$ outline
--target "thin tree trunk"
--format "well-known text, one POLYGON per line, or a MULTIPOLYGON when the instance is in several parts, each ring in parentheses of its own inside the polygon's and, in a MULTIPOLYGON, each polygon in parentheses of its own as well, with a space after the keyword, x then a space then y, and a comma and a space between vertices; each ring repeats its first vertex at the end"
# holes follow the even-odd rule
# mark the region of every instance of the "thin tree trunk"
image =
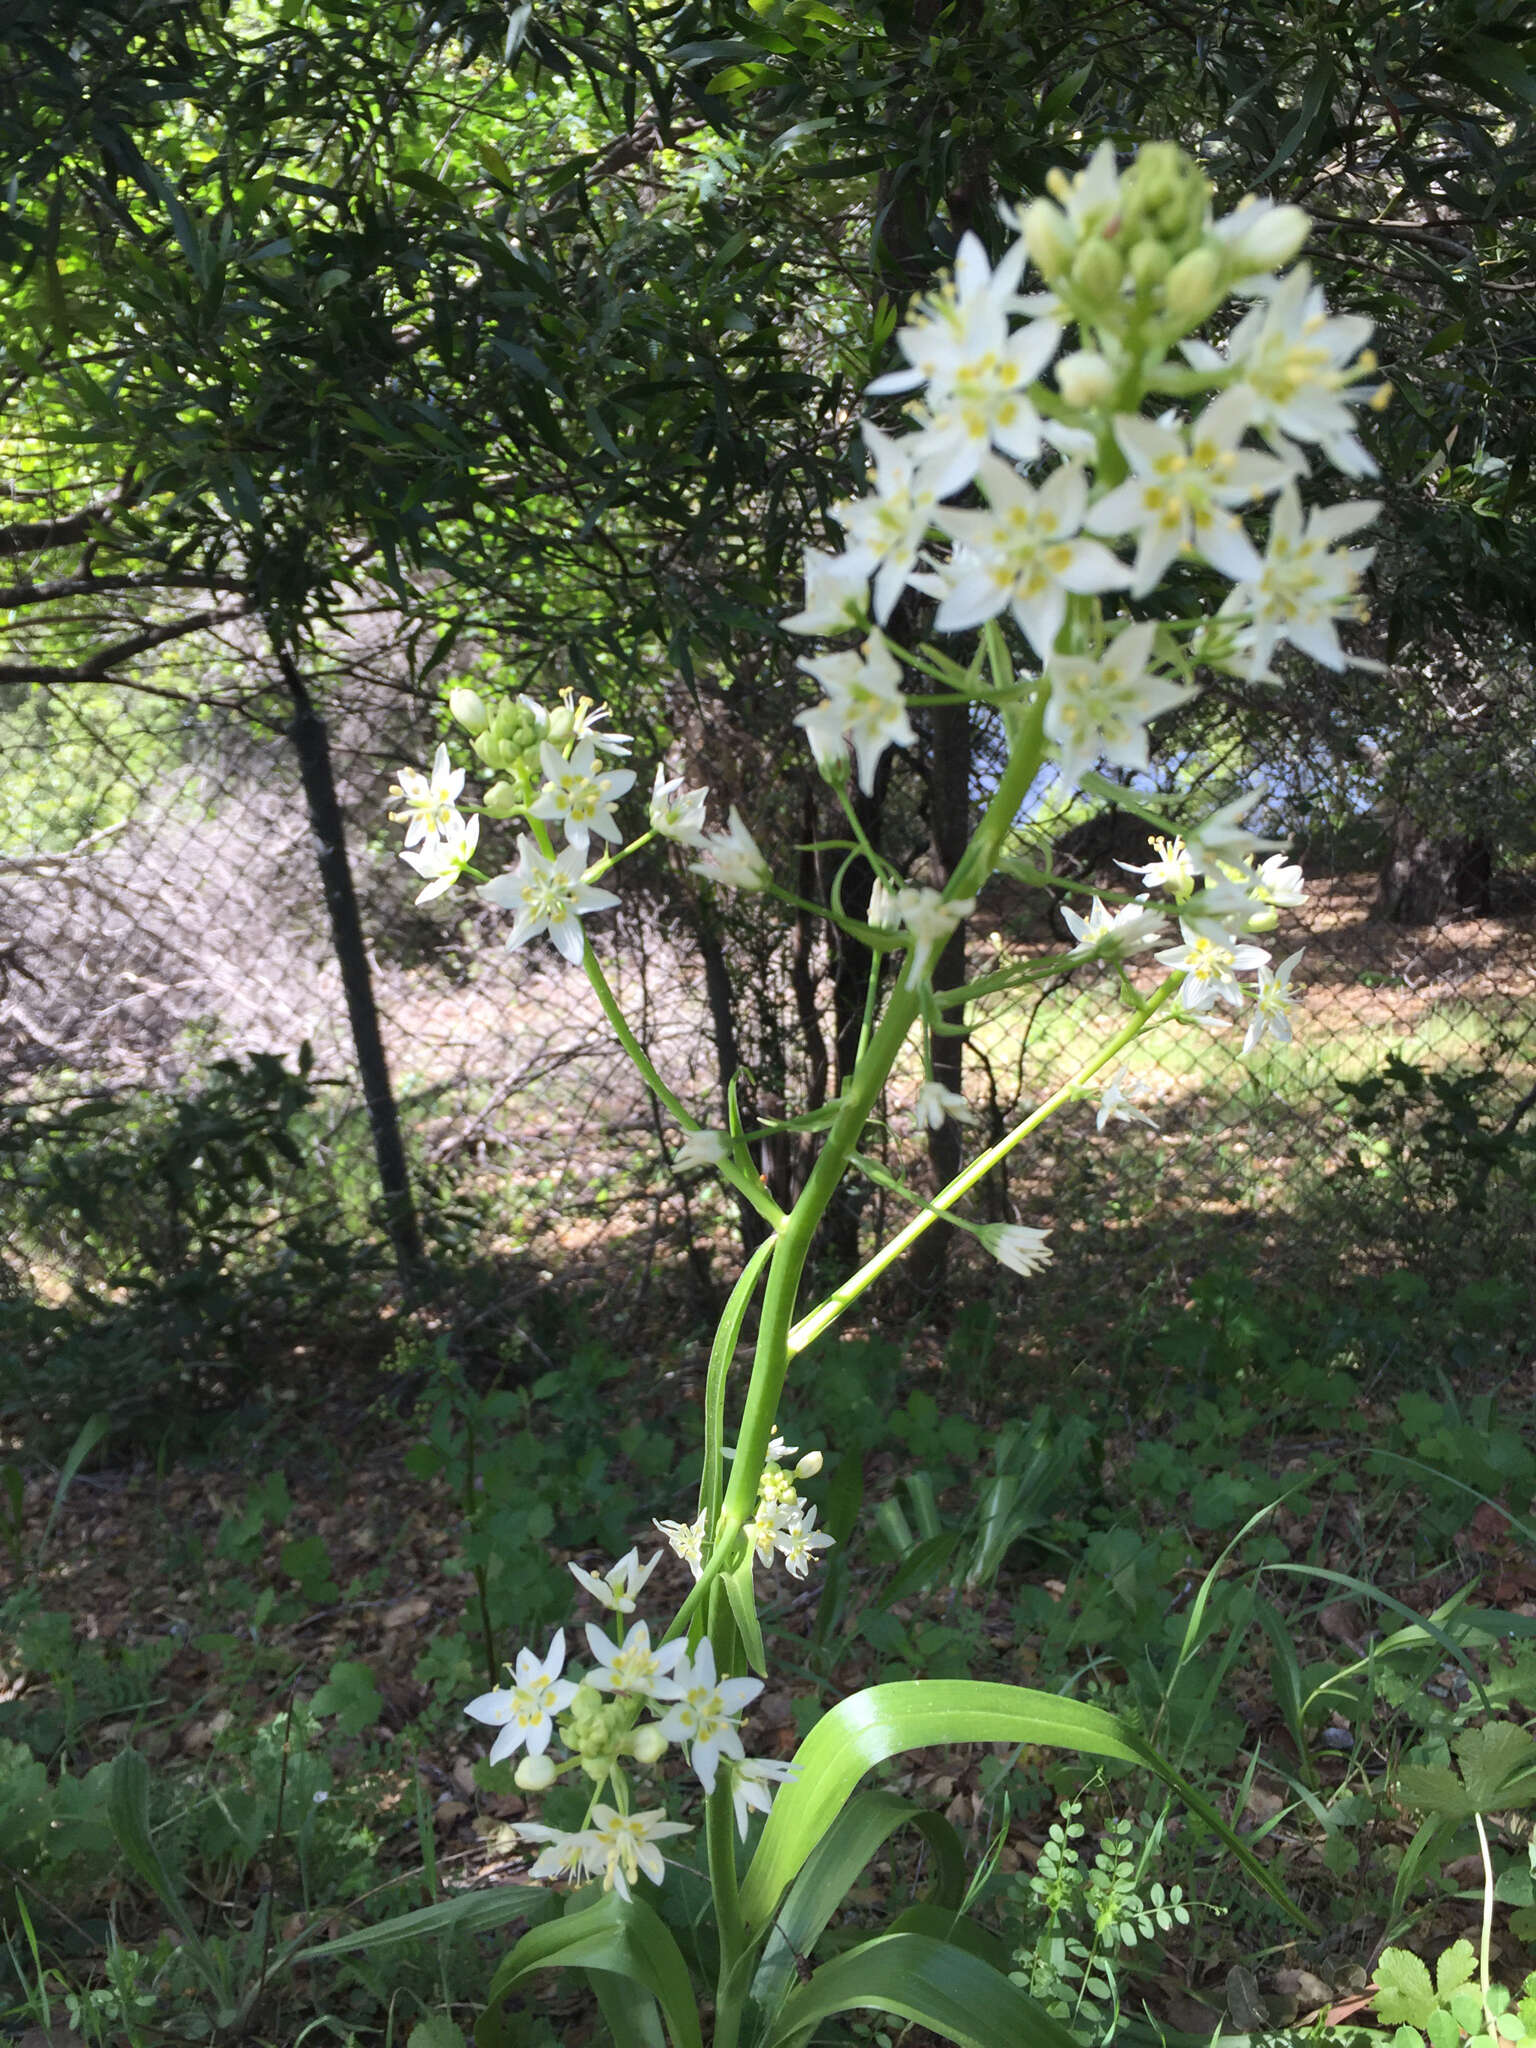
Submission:
POLYGON ((402 1282, 409 1288, 420 1279, 424 1256, 399 1121, 385 1054, 362 926, 349 866, 326 729, 290 651, 273 636, 274 650, 295 711, 287 730, 298 758, 335 954, 340 971, 380 1182, 384 1223, 402 1282))

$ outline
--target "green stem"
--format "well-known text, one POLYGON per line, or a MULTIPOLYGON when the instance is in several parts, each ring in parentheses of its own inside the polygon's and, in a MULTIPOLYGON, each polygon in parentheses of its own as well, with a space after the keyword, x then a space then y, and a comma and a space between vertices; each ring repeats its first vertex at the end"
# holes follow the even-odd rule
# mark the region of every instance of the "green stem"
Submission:
MULTIPOLYGON (((755 1511, 758 1484, 791 1356, 789 1339, 802 1275, 818 1225, 846 1169, 889 1072, 921 1008, 921 990, 909 987, 905 975, 894 990, 887 1010, 851 1076, 825 1144, 804 1189, 781 1230, 768 1273, 751 1378, 737 1441, 737 1453, 716 1536, 717 1545, 731 1544, 755 1511)), ((943 893, 948 900, 973 896, 993 871, 1008 836, 1036 778, 1044 753, 1044 692, 1037 692, 1020 722, 1009 761, 975 834, 943 893)))
POLYGON ((1136 1015, 1079 1073, 1032 1112, 1017 1128, 980 1156, 926 1203, 924 1209, 818 1307, 789 1330, 786 1341, 791 1356, 797 1355, 834 1323, 861 1294, 907 1250, 909 1246, 1043 1122, 1075 1097, 1083 1085, 1136 1039, 1157 1011, 1165 1005, 1182 978, 1177 972, 1165 980, 1136 1015))
MULTIPOLYGON (((688 1132, 703 1128, 665 1084, 626 1021, 589 940, 583 951, 583 967, 608 1021, 620 1043, 648 1087, 688 1132)), ((784 1228, 785 1215, 760 1180, 727 1160, 718 1167, 721 1177, 740 1193, 776 1232, 784 1228)))
MULTIPOLYGON (((721 2006, 729 2003, 724 1992, 747 1939, 740 1909, 733 1803, 727 1766, 722 1762, 718 1768, 714 1788, 706 1797, 706 1847, 720 1953, 718 1980, 721 2006)), ((724 1584, 715 1583, 710 1596, 710 1639, 722 1642, 726 1638, 729 1613, 724 1584)))

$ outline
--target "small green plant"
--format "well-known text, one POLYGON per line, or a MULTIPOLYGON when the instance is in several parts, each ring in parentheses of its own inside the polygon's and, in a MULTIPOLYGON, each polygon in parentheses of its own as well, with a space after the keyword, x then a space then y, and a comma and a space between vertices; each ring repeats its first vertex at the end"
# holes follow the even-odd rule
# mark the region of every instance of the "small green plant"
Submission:
POLYGON ((1536 2040, 1536 1970, 1526 1977, 1519 1999, 1506 1987, 1479 1980, 1472 1942, 1462 1938, 1439 1954, 1433 1979, 1424 1961, 1407 1949, 1388 1947, 1377 1963, 1375 2010, 1378 2021, 1395 2028, 1390 2048, 1421 2048, 1424 2037, 1436 2048, 1513 2048, 1536 2040))
POLYGON ((1089 1862, 1083 1856, 1087 1833, 1082 1800, 1065 1800, 1051 1825, 1034 1873, 1013 1881, 1007 1899, 1022 1925, 1015 1943, 1013 1980, 1085 2042, 1109 2042, 1118 2027, 1124 1982, 1145 1964, 1137 1951, 1161 1934, 1192 1924, 1182 1888, 1146 1878, 1158 1857, 1162 1828, 1148 1816, 1110 1819, 1089 1862))

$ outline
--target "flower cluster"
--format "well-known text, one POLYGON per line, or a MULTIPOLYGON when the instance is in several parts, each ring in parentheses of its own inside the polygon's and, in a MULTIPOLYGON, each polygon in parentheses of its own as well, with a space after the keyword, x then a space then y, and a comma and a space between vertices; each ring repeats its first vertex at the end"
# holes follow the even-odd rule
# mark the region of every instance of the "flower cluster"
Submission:
MULTIPOLYGON (((653 1644, 648 1623, 637 1618, 619 1635, 589 1622, 584 1629, 592 1666, 578 1679, 565 1677, 565 1631, 557 1629, 543 1658, 524 1647, 509 1670, 510 1683, 476 1697, 464 1711, 497 1732, 488 1760, 494 1764, 523 1752, 514 1776, 524 1791, 544 1791, 562 1775, 579 1769, 593 1785, 593 1800, 583 1829, 565 1832, 536 1823, 519 1823, 518 1833, 544 1846, 531 1871, 535 1877, 595 1878, 627 1899, 638 1874, 659 1881, 663 1873, 658 1841, 692 1831, 689 1825, 668 1820, 663 1809, 632 1811, 630 1773, 657 1765, 673 1745, 680 1746, 705 1795, 714 1795, 724 1767, 738 1828, 745 1839, 750 1812, 768 1812, 774 1784, 791 1774, 791 1765, 745 1755, 739 1717, 764 1688, 760 1679, 718 1675, 713 1644, 703 1636, 691 1651, 685 1636, 653 1644), (564 1756, 551 1751, 557 1737, 564 1756), (597 1799, 611 1791, 614 1804, 597 1799)), ((580 1584, 603 1609, 623 1618, 631 1615, 661 1553, 642 1564, 636 1549, 601 1574, 570 1566, 580 1584)))
MULTIPOLYGON (((823 1454, 817 1449, 800 1454, 776 1435, 771 1439, 759 1481, 754 1513, 743 1529, 755 1564, 769 1568, 778 1556, 791 1577, 806 1579, 816 1551, 831 1547, 835 1539, 816 1527, 816 1509, 797 1491, 797 1482, 814 1477, 823 1467, 823 1454), (783 1462, 791 1458, 798 1459, 791 1472, 784 1472, 783 1462)), ((708 1538, 707 1515, 702 1513, 693 1524, 658 1519, 654 1524, 677 1556, 688 1564, 696 1581, 703 1574, 708 1538)))

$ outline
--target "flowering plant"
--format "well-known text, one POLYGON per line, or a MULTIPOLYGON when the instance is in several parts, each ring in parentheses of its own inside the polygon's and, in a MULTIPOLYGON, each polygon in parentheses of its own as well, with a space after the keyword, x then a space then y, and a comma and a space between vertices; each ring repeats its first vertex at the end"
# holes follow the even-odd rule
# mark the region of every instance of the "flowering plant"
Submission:
POLYGON ((655 1525, 693 1574, 693 1589, 659 1630, 635 1615, 652 1568, 633 1551, 604 1574, 576 1573, 601 1616, 585 1624, 588 1668, 568 1677, 565 1636, 518 1654, 509 1682, 469 1704, 529 1792, 570 1774, 591 1787, 580 1829, 519 1825, 541 1847, 532 1875, 570 1880, 501 1964, 478 2039, 501 2039, 500 2002, 528 1971, 558 1965, 587 1970, 616 2042, 700 2048, 707 2011, 716 2048, 801 2044, 834 2012, 868 2006, 975 2045, 1070 2038, 1010 1978, 988 1934, 966 1915, 960 1844, 946 1822, 888 1793, 856 1790, 866 1769, 900 1750, 956 1741, 1051 1745, 1141 1763, 1178 1790, 1266 1890, 1296 1910, 1214 1811, 1131 1728, 1103 1709, 1029 1689, 963 1680, 876 1685, 834 1706, 788 1762, 749 1755, 741 1722, 764 1683, 756 1575, 777 1568, 804 1578, 830 1541, 797 1486, 820 1467, 777 1437, 775 1417, 791 1365, 923 1231, 947 1220, 1023 1277, 1051 1259, 1047 1227, 969 1221, 958 1205, 995 1164, 1051 1115, 1090 1099, 1098 1118, 1149 1123, 1124 1055, 1154 1025, 1245 1017, 1244 1049, 1289 1036, 1295 953, 1275 967, 1262 937, 1301 895, 1301 872, 1243 824, 1259 789, 1182 830, 1096 766, 1149 767, 1149 721, 1190 699, 1207 670, 1269 685, 1280 645, 1338 669, 1370 552, 1345 544, 1376 515, 1371 502, 1305 510, 1313 453, 1354 479, 1373 467, 1355 432, 1355 407, 1382 402, 1364 320, 1332 316, 1298 256, 1308 225, 1300 210, 1255 199, 1216 219, 1203 174, 1172 144, 1147 145, 1122 172, 1109 145, 1011 218, 1018 235, 995 266, 966 234, 950 282, 917 305, 896 337, 904 364, 870 389, 907 397, 905 434, 863 427, 873 467, 867 493, 835 508, 847 547, 806 553, 804 602, 786 628, 843 643, 798 662, 820 694, 797 718, 876 881, 867 919, 827 912, 872 955, 867 1021, 858 1062, 817 1126, 820 1151, 794 1207, 782 1211, 753 1167, 751 1131, 702 1129, 654 1068, 616 1002, 582 921, 618 901, 602 879, 653 835, 690 849, 707 886, 790 895, 739 813, 708 829, 708 796, 657 766, 645 832, 626 843, 618 811, 635 784, 623 738, 587 700, 546 707, 455 690, 449 709, 493 779, 473 817, 460 810, 463 776, 441 748, 430 775, 400 771, 408 859, 437 895, 466 873, 512 919, 509 946, 544 936, 587 974, 619 1040, 682 1133, 674 1165, 719 1174, 770 1226, 731 1294, 710 1358, 695 1518, 655 1525), (974 1001, 1054 975, 1064 962, 1096 962, 1117 976, 1129 1019, 1064 1085, 971 1162, 826 1300, 804 1308, 800 1293, 813 1237, 844 1174, 875 1171, 858 1146, 898 1057, 916 1033, 925 1074, 911 1110, 918 1127, 975 1121, 962 1096, 933 1079, 932 1044, 974 1001), (957 989, 933 987, 935 960, 1005 861, 1016 819, 1048 770, 1090 799, 1126 807, 1153 828, 1154 859, 1128 868, 1138 885, 1065 913, 1075 944, 1054 958, 1007 963, 957 989), (885 751, 913 743, 915 708, 987 706, 1007 741, 1004 764, 964 854, 941 888, 902 876, 866 841, 850 794, 869 790, 885 751), (900 1826, 919 1828, 935 1854, 935 1897, 812 1969, 805 1960, 870 1856, 900 1826), (687 1768, 666 1787, 684 1804, 697 1780, 712 1913, 688 1954, 643 1894, 665 1871, 663 1846, 694 1827, 638 1781, 676 1752, 687 1768), (936 643, 899 647, 886 630, 906 592, 932 602, 934 632, 969 636, 965 660, 936 643), (1215 605, 1176 617, 1157 596, 1171 568, 1194 561, 1228 586, 1215 605), (488 879, 474 867, 480 819, 520 820, 515 867, 488 879), (727 1372, 752 1307, 758 1320, 748 1385, 731 1424, 727 1372), (1221 348, 1195 335, 1232 298, 1246 305, 1221 348), (1139 988, 1127 962, 1147 952, 1166 973, 1139 988))

